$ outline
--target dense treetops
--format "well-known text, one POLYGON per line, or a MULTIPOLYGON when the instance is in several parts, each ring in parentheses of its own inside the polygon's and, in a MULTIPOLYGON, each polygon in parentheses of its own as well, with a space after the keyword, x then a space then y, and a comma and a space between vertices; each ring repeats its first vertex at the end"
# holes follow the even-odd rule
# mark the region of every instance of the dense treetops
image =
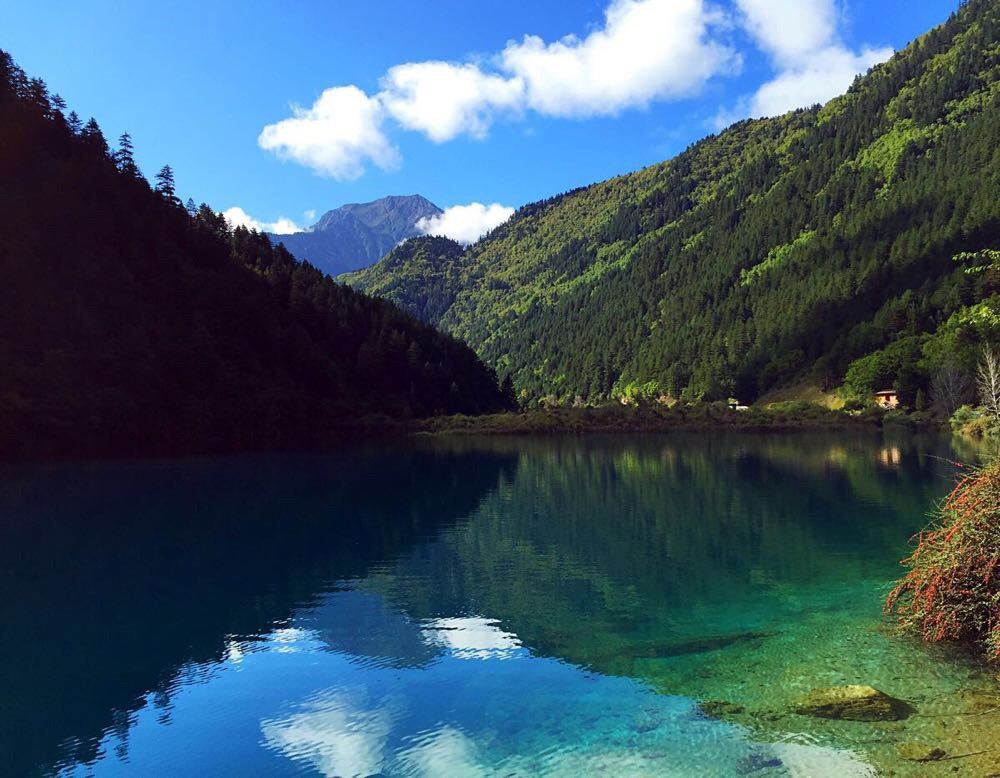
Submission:
MULTIPOLYGON (((1000 2, 969 0, 951 19, 860 79, 844 95, 825 105, 771 119, 743 121, 698 143, 674 160, 522 208, 510 221, 459 256, 447 245, 433 258, 429 246, 404 248, 350 282, 385 296, 469 342, 500 374, 510 374, 524 399, 591 402, 626 396, 751 400, 771 388, 809 379, 827 388, 841 383, 853 361, 904 339, 934 332, 965 306, 978 304, 992 293, 988 279, 969 275, 951 259, 956 253, 1000 245, 1000 2)), ((910 396, 927 387, 939 366, 931 358, 876 377, 878 381, 899 382, 910 396)))
POLYGON ((152 189, 136 168, 130 137, 123 135, 117 151, 110 150, 95 120, 84 123, 38 79, 28 79, 5 52, 0 56, 0 341, 0 453, 43 451, 174 451, 259 448, 328 442, 332 431, 374 414, 401 418, 447 412, 475 413, 507 407, 494 376, 466 345, 404 314, 394 304, 369 298, 335 282, 259 234, 230 226, 207 206, 179 203, 170 167, 161 169, 152 189))
POLYGON ((409 239, 395 248, 377 265, 340 276, 340 280, 357 287, 365 289, 367 293, 391 300, 426 323, 439 321, 454 301, 457 287, 460 283, 460 272, 464 249, 462 245, 446 237, 427 236, 409 239))

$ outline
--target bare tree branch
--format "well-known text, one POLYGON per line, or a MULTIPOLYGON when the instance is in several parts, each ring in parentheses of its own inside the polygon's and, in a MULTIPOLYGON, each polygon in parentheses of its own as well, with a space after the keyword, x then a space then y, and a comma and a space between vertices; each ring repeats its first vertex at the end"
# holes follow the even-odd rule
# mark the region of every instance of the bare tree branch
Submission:
POLYGON ((938 412, 947 417, 951 416, 958 407, 971 401, 973 392, 970 378, 967 372, 961 368, 953 358, 947 358, 933 376, 930 387, 931 399, 938 412))
POLYGON ((1000 424, 1000 360, 992 349, 986 347, 983 351, 982 357, 979 364, 977 374, 977 388, 983 405, 996 422, 1000 424))

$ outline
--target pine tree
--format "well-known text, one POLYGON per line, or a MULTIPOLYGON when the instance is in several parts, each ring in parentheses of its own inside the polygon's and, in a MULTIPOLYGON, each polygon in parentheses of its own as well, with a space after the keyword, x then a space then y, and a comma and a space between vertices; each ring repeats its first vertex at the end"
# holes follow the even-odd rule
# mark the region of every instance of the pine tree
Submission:
POLYGON ((177 202, 174 177, 172 169, 169 165, 164 165, 156 175, 156 183, 155 190, 159 193, 166 199, 172 202, 177 202))
POLYGON ((103 134, 95 118, 91 117, 83 128, 80 136, 93 148, 103 156, 107 156, 108 152, 108 146, 103 134))
POLYGON ((117 167, 122 172, 135 177, 139 176, 139 172, 134 160, 134 147, 129 132, 124 132, 119 138, 119 148, 114 156, 117 167))

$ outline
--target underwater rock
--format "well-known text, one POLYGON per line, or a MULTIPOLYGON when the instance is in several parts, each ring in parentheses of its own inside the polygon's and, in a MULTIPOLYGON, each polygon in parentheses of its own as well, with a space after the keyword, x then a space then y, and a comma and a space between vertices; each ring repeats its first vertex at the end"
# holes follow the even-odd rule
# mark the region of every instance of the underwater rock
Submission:
POLYGON ((635 647, 629 654, 635 658, 662 658, 713 652, 743 643, 772 637, 775 633, 771 632, 749 631, 733 634, 709 636, 671 643, 635 647))
POLYGON ((745 713, 744 706, 727 701, 710 700, 698 702, 698 709, 707 717, 717 719, 722 719, 731 716, 736 716, 745 713))
POLYGON ((907 718, 913 712, 911 706, 904 701, 892 697, 872 687, 864 685, 848 685, 814 690, 794 704, 794 711, 799 714, 831 719, 858 721, 893 721, 907 718))
POLYGON ((1000 695, 974 690, 962 690, 958 696, 968 713, 981 714, 1000 710, 1000 695))
POLYGON ((897 751, 900 757, 908 761, 925 762, 929 762, 941 760, 947 756, 946 752, 939 748, 916 743, 902 743, 897 746, 897 751))
POLYGON ((738 760, 736 769, 739 774, 745 775, 767 769, 782 767, 783 763, 781 759, 775 756, 755 752, 743 757, 738 760))

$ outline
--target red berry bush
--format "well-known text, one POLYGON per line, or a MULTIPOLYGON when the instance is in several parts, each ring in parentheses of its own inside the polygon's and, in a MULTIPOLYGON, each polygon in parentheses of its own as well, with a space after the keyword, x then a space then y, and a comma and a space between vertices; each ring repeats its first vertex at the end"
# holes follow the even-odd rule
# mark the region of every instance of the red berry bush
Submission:
POLYGON ((903 627, 919 631, 926 642, 952 641, 981 646, 990 659, 1000 660, 1000 462, 965 476, 941 505, 935 523, 917 536, 916 551, 902 563, 909 569, 888 596, 885 606, 886 613, 895 615, 903 627))

